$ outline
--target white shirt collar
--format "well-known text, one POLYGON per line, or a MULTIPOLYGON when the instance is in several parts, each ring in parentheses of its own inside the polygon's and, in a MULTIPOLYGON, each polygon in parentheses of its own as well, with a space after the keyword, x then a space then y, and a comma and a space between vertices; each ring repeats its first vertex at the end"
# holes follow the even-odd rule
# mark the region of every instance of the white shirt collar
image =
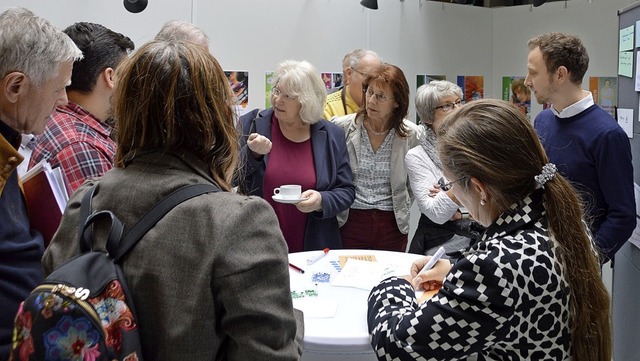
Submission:
POLYGON ((580 113, 590 107, 594 104, 592 93, 588 91, 582 91, 588 94, 583 98, 575 103, 570 105, 565 108, 560 112, 557 111, 552 104, 551 109, 555 116, 562 118, 568 118, 576 115, 580 113))

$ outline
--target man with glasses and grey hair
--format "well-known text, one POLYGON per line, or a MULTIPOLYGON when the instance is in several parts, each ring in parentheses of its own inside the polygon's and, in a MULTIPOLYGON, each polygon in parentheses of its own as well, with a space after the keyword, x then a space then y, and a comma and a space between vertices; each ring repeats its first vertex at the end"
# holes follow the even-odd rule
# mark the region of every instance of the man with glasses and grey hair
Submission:
POLYGON ((11 8, 0 14, 0 69, 2 89, 0 96, 0 281, 0 356, 0 360, 7 360, 9 353, 14 321, 19 305, 43 278, 41 260, 44 250, 43 238, 39 232, 31 229, 16 167, 24 160, 18 151, 21 141, 21 134, 41 134, 55 107, 67 104, 65 87, 69 85, 74 61, 82 58, 82 53, 69 37, 46 20, 23 8, 11 8))
POLYGON ((377 53, 370 50, 356 49, 346 55, 343 61, 343 81, 345 85, 341 90, 328 95, 325 103, 323 115, 325 119, 329 120, 334 117, 350 114, 357 112, 363 104, 364 101, 362 84, 371 72, 381 65, 381 60, 377 53))

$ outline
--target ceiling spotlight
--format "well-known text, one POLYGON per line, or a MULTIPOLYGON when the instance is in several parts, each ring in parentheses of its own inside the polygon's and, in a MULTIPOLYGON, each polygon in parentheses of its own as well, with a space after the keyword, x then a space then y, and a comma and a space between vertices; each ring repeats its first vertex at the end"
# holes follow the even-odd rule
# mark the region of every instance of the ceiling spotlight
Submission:
POLYGON ((533 0, 533 6, 536 7, 540 6, 546 2, 548 0, 533 0))
POLYGON ((360 4, 366 8, 376 10, 378 9, 378 1, 376 0, 361 0, 360 4))
POLYGON ((124 5, 125 9, 132 13, 138 13, 142 11, 147 7, 148 1, 149 0, 123 0, 124 5))

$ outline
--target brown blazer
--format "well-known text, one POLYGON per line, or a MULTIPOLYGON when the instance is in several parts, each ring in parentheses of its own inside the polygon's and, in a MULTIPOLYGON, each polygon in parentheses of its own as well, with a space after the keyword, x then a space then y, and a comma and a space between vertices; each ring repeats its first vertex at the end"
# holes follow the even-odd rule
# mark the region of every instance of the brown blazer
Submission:
MULTIPOLYGON (((219 357, 229 360, 299 360, 302 348, 302 332, 301 317, 296 320, 290 294, 287 247, 279 228, 276 217, 268 203, 257 197, 248 197, 226 192, 219 192, 198 196, 179 205, 158 222, 125 258, 123 267, 137 313, 145 360, 212 360, 219 357)), ((153 152, 139 155, 124 168, 114 168, 103 176, 93 200, 93 210, 108 209, 114 212, 125 225, 125 233, 160 199, 181 186, 194 183, 214 183, 205 164, 191 155, 164 154, 153 152)), ((46 274, 78 252, 77 231, 80 201, 90 182, 80 187, 69 202, 60 227, 42 259, 46 274)), ((104 230, 96 229, 94 238, 104 240, 104 230)))

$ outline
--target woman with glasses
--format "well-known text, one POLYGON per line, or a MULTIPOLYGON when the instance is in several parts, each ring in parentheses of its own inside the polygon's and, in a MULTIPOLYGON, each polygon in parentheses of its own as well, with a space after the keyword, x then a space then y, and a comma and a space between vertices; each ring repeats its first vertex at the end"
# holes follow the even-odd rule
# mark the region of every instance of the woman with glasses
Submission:
POLYGON ((263 197, 274 208, 282 231, 289 247, 289 252, 295 252, 327 248, 342 248, 337 215, 352 204, 355 194, 343 130, 322 118, 327 89, 314 66, 305 61, 288 60, 279 64, 274 75, 274 85, 271 97, 272 107, 259 113, 251 112, 241 118, 243 133, 241 155, 244 160, 242 192, 263 197), (274 189, 283 185, 300 185, 303 190, 299 199, 286 200, 274 195, 274 189))
POLYGON ((368 326, 375 353, 380 360, 463 360, 474 354, 481 360, 570 360, 593 361, 612 360, 609 296, 600 276, 599 258, 583 218, 584 214, 579 195, 549 160, 532 125, 518 109, 506 101, 486 99, 474 101, 445 118, 438 128, 438 151, 446 178, 450 180, 452 193, 486 229, 480 240, 453 262, 440 259, 432 269, 422 270, 431 257, 415 261, 408 276, 387 278, 372 290, 369 297, 368 326), (430 290, 442 285, 433 297, 420 304, 415 299, 414 286, 430 290))
POLYGON ((382 64, 369 74, 363 85, 364 93, 364 105, 356 114, 335 118, 333 122, 344 129, 356 190, 356 199, 349 210, 339 216, 347 221, 341 229, 342 238, 345 248, 390 250, 403 252, 406 250, 410 208, 413 200, 403 160, 408 150, 418 145, 422 129, 405 118, 408 112, 409 98, 409 86, 401 69, 391 64, 382 64))
POLYGON ((444 118, 454 110, 462 105, 462 89, 457 85, 448 81, 435 80, 419 87, 415 100, 416 109, 424 130, 424 136, 421 140, 421 144, 409 150, 405 158, 405 164, 413 193, 416 199, 421 214, 417 228, 409 247, 409 252, 420 254, 433 254, 438 247, 443 246, 446 252, 456 251, 465 248, 469 245, 472 233, 475 228, 465 209, 460 207, 452 193, 449 189, 442 172, 442 164, 437 152, 436 135, 437 128, 444 118))

